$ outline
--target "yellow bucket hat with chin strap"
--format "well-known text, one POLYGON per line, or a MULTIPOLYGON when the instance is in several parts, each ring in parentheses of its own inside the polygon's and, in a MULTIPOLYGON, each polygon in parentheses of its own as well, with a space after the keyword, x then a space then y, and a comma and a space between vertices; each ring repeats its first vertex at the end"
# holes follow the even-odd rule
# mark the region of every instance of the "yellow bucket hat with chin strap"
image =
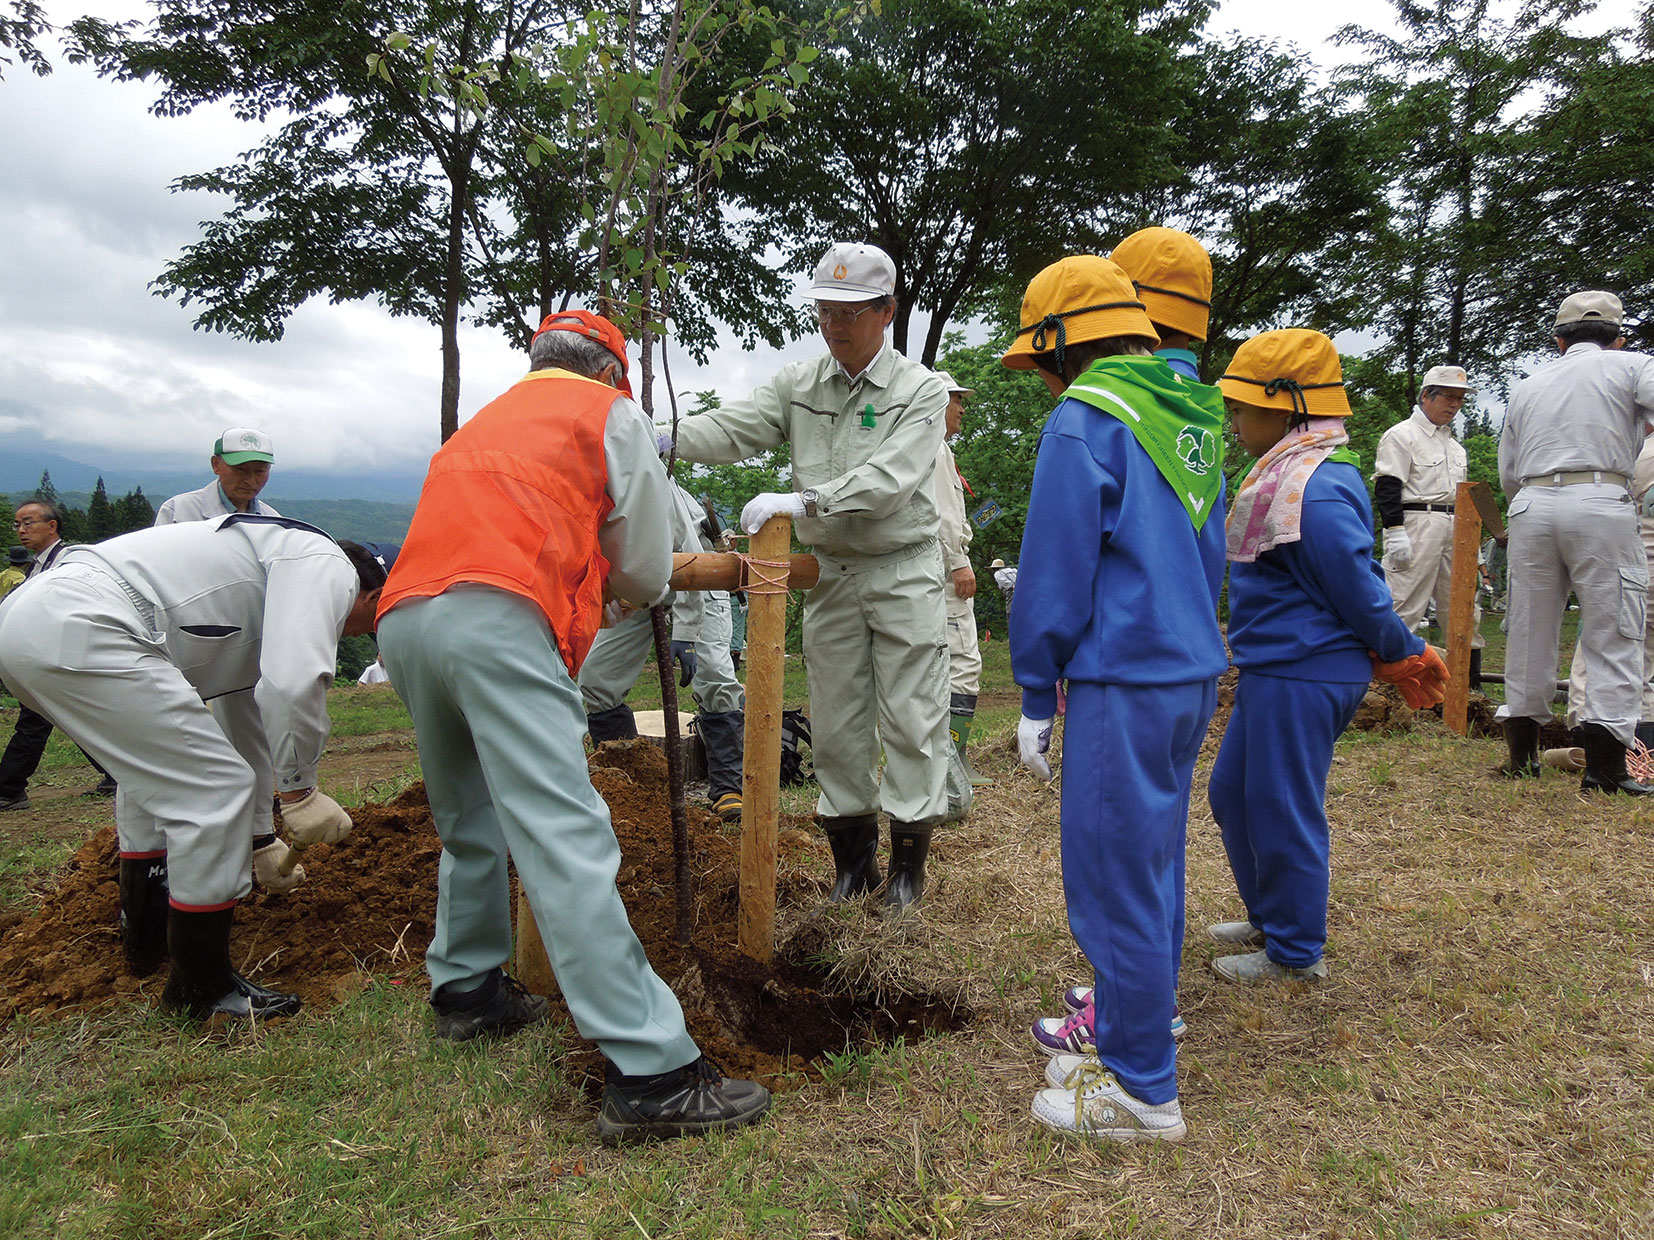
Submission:
POLYGON ((1001 359, 1003 367, 1019 370, 1035 370, 1035 357, 1051 353, 1060 368, 1065 347, 1087 341, 1122 336, 1142 337, 1152 349, 1160 340, 1129 277, 1116 263, 1096 255, 1070 256, 1046 267, 1032 279, 1023 297, 1018 335, 1001 359))
POLYGON ((1136 232, 1123 239, 1108 257, 1125 271, 1132 280, 1152 322, 1204 341, 1208 334, 1213 286, 1213 266, 1207 251, 1191 234, 1167 227, 1149 227, 1136 232))
POLYGON ((1255 407, 1319 417, 1349 417, 1352 412, 1344 385, 1338 352, 1332 340, 1321 332, 1308 329, 1283 329, 1255 335, 1240 346, 1217 385, 1225 397, 1255 407))

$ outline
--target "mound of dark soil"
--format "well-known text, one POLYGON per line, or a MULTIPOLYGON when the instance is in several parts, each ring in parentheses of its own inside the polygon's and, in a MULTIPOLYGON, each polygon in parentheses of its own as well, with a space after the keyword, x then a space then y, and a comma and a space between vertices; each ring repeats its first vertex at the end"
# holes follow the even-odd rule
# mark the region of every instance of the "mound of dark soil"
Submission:
MULTIPOLYGON (((862 1042, 958 1026, 969 1016, 920 999, 889 999, 877 1005, 823 992, 820 973, 782 960, 764 966, 740 953, 736 943, 739 866, 739 834, 696 806, 688 810, 694 901, 692 942, 677 944, 671 830, 664 757, 641 740, 604 746, 590 759, 593 782, 610 806, 623 857, 617 884, 651 963, 681 997, 691 1031, 704 1050, 731 1073, 782 1083, 818 1075, 822 1056, 862 1042)), ((354 811, 355 830, 336 847, 318 846, 306 854, 307 881, 285 897, 257 891, 238 907, 231 953, 238 969, 265 985, 299 993, 310 1009, 323 1009, 359 992, 376 973, 423 986, 422 956, 433 934, 439 843, 421 785, 389 804, 354 811)), ((118 939, 117 854, 113 828, 104 828, 79 850, 37 912, 0 922, 0 1024, 19 1014, 77 1013, 110 1001, 140 1002, 158 995, 166 971, 141 981, 126 973, 118 939)), ((778 838, 779 903, 814 899, 802 874, 819 866, 806 821, 784 816, 778 838)), ((596 1078, 602 1065, 594 1048, 577 1051, 576 1064, 596 1078)), ((559 998, 553 994, 554 1013, 567 1017, 559 998)))

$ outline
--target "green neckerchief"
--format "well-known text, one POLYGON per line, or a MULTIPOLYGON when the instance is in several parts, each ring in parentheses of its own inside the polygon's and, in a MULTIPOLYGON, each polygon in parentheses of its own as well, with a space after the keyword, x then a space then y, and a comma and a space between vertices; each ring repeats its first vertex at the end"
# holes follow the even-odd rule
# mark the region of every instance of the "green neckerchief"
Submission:
POLYGON ((1201 529, 1215 506, 1223 482, 1221 422, 1224 407, 1219 389, 1178 377, 1162 358, 1133 355, 1116 355, 1096 360, 1063 393, 1121 419, 1177 494, 1197 531, 1201 529))
POLYGON ((1352 465, 1359 471, 1361 467, 1360 457, 1345 445, 1336 449, 1328 456, 1326 460, 1352 465))

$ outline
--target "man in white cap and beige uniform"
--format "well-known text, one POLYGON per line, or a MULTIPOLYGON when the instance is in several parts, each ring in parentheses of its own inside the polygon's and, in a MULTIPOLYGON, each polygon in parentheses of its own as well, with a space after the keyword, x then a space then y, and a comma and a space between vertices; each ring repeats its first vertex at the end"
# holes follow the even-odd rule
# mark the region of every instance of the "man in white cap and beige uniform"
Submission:
POLYGON ((1554 338, 1561 356, 1540 366, 1514 389, 1508 405, 1499 450, 1500 481, 1509 499, 1510 592, 1505 705, 1500 708, 1510 754, 1507 774, 1537 774, 1537 736, 1555 695, 1561 618, 1570 591, 1579 598, 1587 688, 1578 738, 1587 760, 1581 788, 1644 795, 1654 791, 1626 774, 1625 756, 1639 718, 1648 576, 1637 507, 1630 492, 1635 462, 1654 419, 1654 357, 1624 351, 1623 309, 1618 296, 1591 290, 1564 299, 1554 319, 1554 338))
POLYGON ((216 479, 200 489, 171 497, 160 506, 154 524, 158 526, 187 521, 203 520, 236 512, 275 516, 280 513, 257 498, 268 481, 273 460, 273 444, 267 433, 251 428, 232 428, 225 431, 215 443, 210 463, 216 479))
POLYGON ((678 455, 705 463, 734 463, 787 443, 792 449, 793 491, 757 495, 742 512, 741 527, 751 534, 773 515, 789 515, 820 561, 820 581, 805 597, 803 628, 820 821, 833 849, 837 874, 830 898, 842 902, 876 887, 879 809, 890 818, 892 860, 883 903, 900 910, 920 898, 931 831, 947 811, 949 661, 938 512, 932 480, 943 438, 948 395, 943 379, 890 347, 885 333, 895 314, 895 265, 886 253, 871 245, 838 242, 822 256, 810 290, 828 352, 819 358, 787 365, 748 397, 678 423, 678 455))
MULTIPOLYGON (((1438 623, 1446 630, 1451 586, 1455 497, 1458 485, 1467 479, 1467 453, 1453 435, 1453 423, 1468 394, 1474 393, 1464 368, 1452 364, 1433 366, 1424 377, 1417 407, 1408 419, 1388 429, 1380 440, 1374 464, 1375 499, 1384 530, 1383 566, 1395 609, 1410 630, 1418 632, 1433 598, 1438 623)), ((1482 645, 1479 603, 1474 611, 1470 687, 1480 687, 1482 645)))

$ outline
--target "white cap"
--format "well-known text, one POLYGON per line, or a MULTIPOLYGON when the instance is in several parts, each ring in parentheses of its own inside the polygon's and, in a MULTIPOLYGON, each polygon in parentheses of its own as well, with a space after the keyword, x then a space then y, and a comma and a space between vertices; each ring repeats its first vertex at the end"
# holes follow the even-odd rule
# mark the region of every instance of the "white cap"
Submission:
POLYGON ((1467 373, 1463 367, 1443 364, 1433 367, 1426 373, 1421 384, 1421 390, 1433 387, 1461 389, 1468 394, 1477 391, 1468 381, 1467 373))
POLYGON ((945 384, 950 394, 972 394, 975 390, 958 384, 953 378, 949 372, 937 371, 935 373, 945 384))
POLYGON ((896 275, 894 263, 883 250, 869 244, 841 242, 831 246, 817 265, 809 296, 820 301, 855 302, 893 295, 896 275))

